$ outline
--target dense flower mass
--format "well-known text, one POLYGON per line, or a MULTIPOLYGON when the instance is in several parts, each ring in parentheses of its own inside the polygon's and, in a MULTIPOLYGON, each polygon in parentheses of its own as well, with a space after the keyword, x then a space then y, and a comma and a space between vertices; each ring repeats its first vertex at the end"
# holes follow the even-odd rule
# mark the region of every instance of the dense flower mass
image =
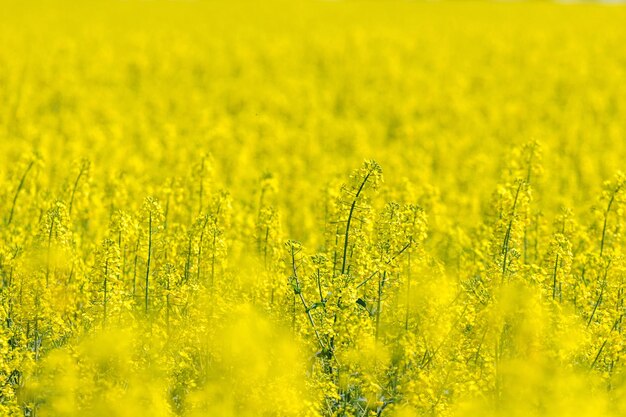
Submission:
POLYGON ((263 2, 5 1, 0 14, 0 416, 14 417, 387 416, 391 417, 626 416, 625 241, 626 166, 626 9, 620 6, 546 4, 280 1, 263 2))

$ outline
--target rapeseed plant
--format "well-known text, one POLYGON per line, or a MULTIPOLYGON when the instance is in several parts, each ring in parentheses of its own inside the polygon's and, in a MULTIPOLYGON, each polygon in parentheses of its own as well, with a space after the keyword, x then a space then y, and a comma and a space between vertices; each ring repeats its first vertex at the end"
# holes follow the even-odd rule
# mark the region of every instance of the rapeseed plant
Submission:
POLYGON ((8 416, 432 416, 622 416, 626 412, 625 339, 624 177, 626 97, 624 8, 594 5, 514 4, 465 4, 277 2, 257 4, 149 2, 73 3, 62 11, 53 2, 7 2, 0 17, 0 264, 0 416, 8 416))

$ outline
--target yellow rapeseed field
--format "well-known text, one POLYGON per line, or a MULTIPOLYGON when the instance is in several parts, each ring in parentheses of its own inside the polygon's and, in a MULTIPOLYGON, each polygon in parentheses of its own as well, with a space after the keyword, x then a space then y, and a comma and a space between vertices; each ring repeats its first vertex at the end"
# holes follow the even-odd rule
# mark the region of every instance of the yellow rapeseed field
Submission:
POLYGON ((626 6, 590 4, 373 1, 234 1, 0 0, 0 417, 328 417, 332 416, 445 417, 620 417, 626 415, 626 173, 626 98, 626 6))

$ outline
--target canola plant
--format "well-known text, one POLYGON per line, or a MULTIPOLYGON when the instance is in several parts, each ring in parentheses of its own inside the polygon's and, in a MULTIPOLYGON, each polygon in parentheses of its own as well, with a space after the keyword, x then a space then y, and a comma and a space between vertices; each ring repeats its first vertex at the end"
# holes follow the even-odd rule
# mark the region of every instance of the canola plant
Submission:
POLYGON ((626 8, 618 5, 519 3, 324 2, 303 0, 263 2, 89 1, 3 0, 0 15, 0 415, 37 417, 364 416, 414 417, 529 416, 622 416, 626 414, 625 259, 626 159, 626 8))

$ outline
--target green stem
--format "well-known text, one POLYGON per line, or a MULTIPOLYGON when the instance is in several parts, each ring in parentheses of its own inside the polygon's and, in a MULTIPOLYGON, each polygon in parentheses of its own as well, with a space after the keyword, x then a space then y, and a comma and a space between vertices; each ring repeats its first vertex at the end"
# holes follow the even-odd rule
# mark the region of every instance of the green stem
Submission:
POLYGON ((147 260, 146 274, 145 279, 145 311, 147 315, 149 308, 149 279, 151 262, 152 244, 152 213, 150 210, 149 215, 149 232, 147 260))
POLYGON ((8 226, 12 221, 14 214, 14 210, 16 206, 17 199, 24 185, 25 181, 26 178, 29 172, 32 168, 34 164, 34 161, 31 161, 24 172, 17 189, 12 202, 12 205, 9 217, 7 223, 8 226))
POLYGON ((408 264, 407 271, 407 299, 405 315, 405 331, 408 331, 409 316, 411 295, 410 296, 411 288, 411 259, 410 252, 407 256, 408 260, 407 259, 408 264))
POLYGON ((360 185, 354 198, 351 205, 347 221, 344 237, 343 258, 341 272, 342 276, 345 273, 347 261, 347 253, 349 238, 350 227, 355 207, 359 197, 364 188, 365 185, 373 171, 374 170, 370 170, 365 177, 363 181, 360 185))
POLYGON ((83 164, 75 181, 73 187, 69 203, 69 207, 68 209, 70 216, 72 213, 73 203, 76 191, 80 180, 84 173, 86 169, 86 164, 83 164))
POLYGON ((327 350, 324 344, 318 331, 310 311, 310 309, 302 293, 297 272, 295 256, 296 254, 295 250, 292 245, 290 249, 292 264, 293 278, 295 281, 295 285, 294 292, 299 298, 303 306, 309 322, 314 332, 318 342, 323 351, 327 350))
POLYGON ((381 277, 379 273, 377 300, 376 320, 375 335, 375 340, 378 341, 379 335, 379 331, 381 311, 382 291, 384 283, 386 276, 386 271, 384 271, 381 277))
POLYGON ((103 328, 107 327, 106 326, 107 314, 107 290, 108 290, 107 286, 108 282, 107 283, 108 277, 108 266, 109 258, 108 260, 108 255, 107 253, 107 258, 105 261, 105 265, 104 282, 103 287, 104 285, 103 305, 104 303, 103 314, 103 328))
POLYGON ((554 266, 553 277, 553 289, 552 296, 553 300, 554 300, 556 296, 557 276, 559 257, 558 253, 557 252, 554 266))
POLYGON ((612 194, 607 206, 604 216, 603 228, 602 233, 600 249, 600 256, 604 255, 603 254, 604 247, 605 243, 606 232, 608 220, 608 216, 616 195, 620 190, 622 188, 623 184, 619 184, 615 189, 613 193, 612 194))
POLYGON ((503 282, 506 273, 507 267, 507 261, 509 250, 510 238, 512 230, 513 222, 515 218, 518 199, 521 188, 523 183, 521 181, 517 189, 515 197, 511 215, 505 236, 502 249, 503 256, 502 275, 502 280, 503 282))

